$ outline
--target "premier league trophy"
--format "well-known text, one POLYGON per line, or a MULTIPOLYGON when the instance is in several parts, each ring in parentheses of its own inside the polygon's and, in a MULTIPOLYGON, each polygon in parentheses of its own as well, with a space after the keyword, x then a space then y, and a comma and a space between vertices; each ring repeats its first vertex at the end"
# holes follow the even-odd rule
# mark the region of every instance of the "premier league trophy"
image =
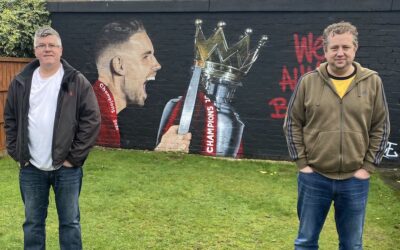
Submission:
POLYGON ((191 151, 198 152, 204 155, 237 157, 242 152, 242 136, 245 125, 231 104, 237 88, 242 86, 242 80, 258 57, 260 49, 267 41, 267 36, 262 36, 256 48, 252 50, 249 49, 252 30, 247 28, 245 33, 234 46, 228 47, 223 30, 225 22, 219 22, 214 33, 209 39, 205 38, 201 27, 202 21, 196 19, 195 47, 195 56, 193 74, 185 97, 180 97, 170 100, 166 105, 161 120, 158 135, 157 144, 171 125, 179 124, 178 134, 184 134, 192 131, 191 151))

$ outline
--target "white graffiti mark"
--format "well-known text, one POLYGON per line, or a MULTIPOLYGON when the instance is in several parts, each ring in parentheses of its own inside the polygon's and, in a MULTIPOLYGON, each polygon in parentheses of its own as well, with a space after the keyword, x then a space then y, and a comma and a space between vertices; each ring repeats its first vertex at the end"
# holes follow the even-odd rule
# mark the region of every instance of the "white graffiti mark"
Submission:
POLYGON ((399 156, 397 152, 396 152, 394 147, 392 146, 397 146, 398 144, 396 143, 388 142, 387 145, 383 158, 384 157, 388 159, 392 159, 400 157, 399 156))

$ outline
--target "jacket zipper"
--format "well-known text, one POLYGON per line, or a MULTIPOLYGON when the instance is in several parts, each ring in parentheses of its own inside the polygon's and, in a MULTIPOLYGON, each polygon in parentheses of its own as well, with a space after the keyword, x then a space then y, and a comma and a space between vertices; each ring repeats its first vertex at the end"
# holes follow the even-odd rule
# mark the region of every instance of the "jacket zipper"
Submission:
MULTIPOLYGON (((339 172, 338 170, 339 179, 341 178, 341 174, 343 170, 343 138, 344 128, 343 130, 344 124, 344 120, 343 115, 344 117, 343 104, 343 100, 348 93, 355 87, 359 88, 358 87, 358 84, 356 84, 351 88, 352 89, 348 88, 343 96, 339 99, 340 107, 340 143, 339 162, 339 172)), ((353 81, 355 81, 354 79, 353 81)))
POLYGON ((344 100, 340 99, 340 133, 340 144, 339 161, 339 170, 338 175, 339 173, 339 178, 342 171, 343 163, 343 101, 344 100))
MULTIPOLYGON (((52 144, 52 153, 53 163, 55 158, 54 156, 55 138, 57 133, 55 132, 58 131, 59 123, 59 118, 61 111, 61 104, 63 100, 64 95, 63 91, 64 92, 61 85, 60 90, 58 96, 57 102, 57 106, 55 116, 53 131, 52 144)), ((63 77, 62 84, 63 84, 64 79, 63 77)), ((53 165, 54 170, 55 168, 54 163, 53 165)), ((67 91, 68 93, 68 90, 67 91)))
POLYGON ((18 83, 23 87, 22 95, 22 99, 21 97, 22 103, 21 114, 18 114, 22 117, 21 132, 21 147, 20 145, 21 151, 19 156, 20 160, 19 159, 21 167, 31 160, 29 155, 26 160, 25 157, 29 154, 28 135, 28 124, 29 106, 30 92, 30 88, 27 89, 25 85, 20 82, 18 83))

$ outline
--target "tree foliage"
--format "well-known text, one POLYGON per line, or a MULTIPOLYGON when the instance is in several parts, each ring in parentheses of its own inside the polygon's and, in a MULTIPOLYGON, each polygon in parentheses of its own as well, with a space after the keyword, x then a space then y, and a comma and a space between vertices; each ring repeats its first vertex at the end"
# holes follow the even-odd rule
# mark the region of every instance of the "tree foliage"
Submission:
POLYGON ((17 57, 33 57, 33 37, 35 32, 39 27, 50 24, 49 13, 46 8, 45 1, 43 0, 0 0, 0 56, 17 57))

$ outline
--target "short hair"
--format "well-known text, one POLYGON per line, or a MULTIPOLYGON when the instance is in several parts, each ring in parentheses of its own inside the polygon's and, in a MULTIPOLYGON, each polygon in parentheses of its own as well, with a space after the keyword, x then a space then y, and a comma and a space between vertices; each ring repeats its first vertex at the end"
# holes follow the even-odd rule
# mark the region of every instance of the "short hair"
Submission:
POLYGON ((128 41, 130 37, 139 32, 146 32, 142 22, 139 20, 133 20, 131 21, 118 21, 110 23, 104 26, 98 39, 97 40, 95 48, 95 57, 96 61, 98 60, 104 50, 110 46, 114 46, 128 41))
POLYGON ((324 48, 327 48, 328 44, 328 38, 330 34, 340 34, 349 33, 353 35, 353 42, 354 46, 358 47, 358 32, 356 27, 349 22, 342 21, 338 23, 334 23, 326 27, 323 33, 323 44, 324 48))
POLYGON ((34 35, 34 47, 36 47, 37 43, 37 39, 46 37, 52 35, 56 36, 59 44, 57 45, 62 46, 61 38, 58 32, 54 29, 49 26, 44 26, 36 30, 36 31, 34 35))

